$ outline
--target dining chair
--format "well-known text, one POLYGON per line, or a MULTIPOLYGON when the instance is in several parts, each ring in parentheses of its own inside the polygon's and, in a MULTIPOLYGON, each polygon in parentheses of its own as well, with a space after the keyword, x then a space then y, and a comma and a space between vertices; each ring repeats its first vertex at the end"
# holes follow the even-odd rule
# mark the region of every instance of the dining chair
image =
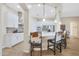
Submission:
POLYGON ((30 54, 32 57, 32 53, 34 50, 34 48, 40 48, 40 54, 42 57, 42 42, 41 33, 35 32, 31 32, 30 35, 30 54))
POLYGON ((47 44, 48 42, 48 47, 47 45, 48 50, 52 50, 54 53, 54 55, 56 55, 56 51, 59 50, 61 54, 62 50, 61 45, 61 32, 56 32, 55 35, 55 37, 51 39, 48 39, 47 44))
POLYGON ((62 41, 62 46, 65 48, 67 48, 67 32, 65 31, 63 32, 62 41))

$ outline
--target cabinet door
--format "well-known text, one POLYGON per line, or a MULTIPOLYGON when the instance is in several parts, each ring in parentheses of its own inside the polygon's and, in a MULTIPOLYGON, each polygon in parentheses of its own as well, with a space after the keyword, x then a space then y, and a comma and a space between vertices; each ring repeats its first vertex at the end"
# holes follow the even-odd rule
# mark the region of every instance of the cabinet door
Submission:
POLYGON ((7 15, 6 13, 7 19, 6 17, 7 22, 6 20, 7 24, 6 26, 9 27, 18 27, 18 14, 15 13, 11 11, 8 11, 7 15))

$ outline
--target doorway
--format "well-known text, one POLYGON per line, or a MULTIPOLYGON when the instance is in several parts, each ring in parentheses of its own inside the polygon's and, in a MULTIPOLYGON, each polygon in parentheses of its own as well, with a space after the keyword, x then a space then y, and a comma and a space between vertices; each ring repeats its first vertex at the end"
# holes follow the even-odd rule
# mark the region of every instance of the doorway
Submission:
POLYGON ((78 31, 78 26, 76 22, 71 22, 70 25, 70 36, 73 37, 78 37, 78 33, 77 35, 78 31))

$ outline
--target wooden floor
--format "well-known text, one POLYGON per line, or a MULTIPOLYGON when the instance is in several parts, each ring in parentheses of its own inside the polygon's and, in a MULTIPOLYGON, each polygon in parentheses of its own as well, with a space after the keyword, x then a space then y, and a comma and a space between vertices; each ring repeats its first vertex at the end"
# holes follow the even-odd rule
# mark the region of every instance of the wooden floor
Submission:
MULTIPOLYGON (((65 49, 63 49, 62 53, 59 53, 58 50, 56 56, 79 56, 79 38, 72 38, 67 40, 69 41, 66 43, 68 43, 68 47, 65 49)), ((9 48, 3 49, 3 56, 30 56, 30 54, 25 52, 21 49, 23 49, 23 46, 24 42, 21 43, 11 48, 9 48)), ((51 50, 47 51, 43 51, 43 56, 54 56, 53 53, 53 51, 49 51, 51 50)), ((35 52, 34 51, 34 56, 39 56, 39 51, 35 52)))

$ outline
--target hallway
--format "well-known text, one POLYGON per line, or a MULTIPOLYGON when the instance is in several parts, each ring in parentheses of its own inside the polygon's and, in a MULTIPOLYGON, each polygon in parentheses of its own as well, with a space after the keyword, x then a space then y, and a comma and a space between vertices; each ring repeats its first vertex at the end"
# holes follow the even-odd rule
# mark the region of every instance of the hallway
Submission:
MULTIPOLYGON (((79 43, 79 38, 70 38, 72 39, 68 39, 68 45, 67 49, 63 49, 62 53, 60 54, 61 53, 57 53, 57 56, 79 56, 79 51, 78 53, 79 49, 79 45, 78 47, 79 43)), ((25 52, 24 49, 26 48, 24 48, 26 44, 26 42, 22 42, 17 45, 11 48, 9 48, 3 49, 3 56, 29 56, 29 53, 25 52)), ((53 56, 53 52, 49 51, 43 51, 43 56, 53 56)), ((35 56, 39 54, 39 52, 35 52, 34 54, 35 56)))

